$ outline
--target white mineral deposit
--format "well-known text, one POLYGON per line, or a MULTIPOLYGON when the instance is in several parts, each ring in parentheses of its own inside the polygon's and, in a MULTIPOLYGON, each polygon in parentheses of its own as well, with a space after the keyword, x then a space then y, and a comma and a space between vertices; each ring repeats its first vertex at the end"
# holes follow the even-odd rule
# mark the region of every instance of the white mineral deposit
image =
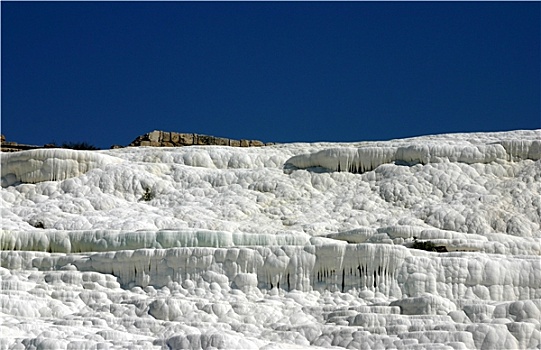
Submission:
POLYGON ((508 132, 437 135, 390 141, 347 143, 296 143, 257 147, 199 146, 175 147, 136 147, 99 151, 78 151, 62 149, 41 149, 1 154, 1 188, 0 349, 318 349, 541 349, 541 130, 520 130, 508 132))

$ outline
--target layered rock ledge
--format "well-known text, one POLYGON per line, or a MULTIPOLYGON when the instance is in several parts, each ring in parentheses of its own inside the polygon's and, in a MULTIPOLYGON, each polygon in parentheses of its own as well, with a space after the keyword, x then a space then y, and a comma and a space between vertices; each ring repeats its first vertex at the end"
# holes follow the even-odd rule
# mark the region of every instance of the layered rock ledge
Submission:
POLYGON ((0 150, 3 152, 15 152, 25 150, 36 149, 46 147, 46 146, 31 145, 23 144, 18 143, 13 141, 7 141, 4 135, 2 135, 4 134, 0 135, 0 150))
MULTIPOLYGON (((137 137, 127 147, 149 146, 156 147, 179 147, 195 145, 212 145, 238 147, 257 147, 273 145, 276 143, 267 143, 257 140, 242 139, 238 140, 194 133, 181 133, 155 130, 137 137)), ((1 135, 0 144, 0 151, 5 152, 13 152, 36 149, 47 148, 61 148, 55 144, 37 145, 32 145, 22 144, 12 141, 6 141, 5 135, 1 135)), ((115 144, 111 146, 112 149, 123 148, 124 146, 115 144)))
POLYGON ((132 147, 135 146, 172 147, 176 147, 196 145, 213 145, 237 147, 258 147, 272 145, 275 143, 267 143, 257 140, 240 139, 240 140, 218 137, 192 133, 180 133, 155 130, 138 137, 128 145, 132 147))

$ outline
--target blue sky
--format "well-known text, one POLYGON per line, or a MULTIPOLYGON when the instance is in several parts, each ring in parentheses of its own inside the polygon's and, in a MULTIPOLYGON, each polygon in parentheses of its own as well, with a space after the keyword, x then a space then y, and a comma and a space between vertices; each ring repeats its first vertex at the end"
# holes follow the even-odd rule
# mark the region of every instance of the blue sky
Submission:
POLYGON ((116 144, 126 145, 139 135, 156 129, 181 132, 191 132, 233 138, 259 139, 266 142, 383 140, 428 134, 541 128, 541 83, 540 64, 541 2, 339 2, 32 2, 2 2, 1 6, 1 79, 1 114, 2 132, 8 140, 36 144, 86 141, 104 149, 116 144))

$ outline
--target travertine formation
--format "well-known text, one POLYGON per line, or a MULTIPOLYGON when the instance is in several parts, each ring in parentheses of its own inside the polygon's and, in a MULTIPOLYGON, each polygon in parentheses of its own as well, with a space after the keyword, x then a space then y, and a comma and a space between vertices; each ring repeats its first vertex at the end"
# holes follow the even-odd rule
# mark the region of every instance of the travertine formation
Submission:
POLYGON ((197 145, 213 145, 239 147, 258 147, 267 145, 271 145, 274 143, 264 143, 258 140, 250 140, 244 139, 238 140, 199 134, 191 133, 184 133, 168 132, 156 130, 140 136, 131 142, 129 146, 143 146, 166 147, 173 147, 197 145))
MULTIPOLYGON (((0 349, 282 349, 456 349, 541 349, 541 130, 520 130, 501 133, 437 135, 381 142, 283 144, 271 147, 134 147, 95 151, 43 149, 1 154, 0 305, 0 349)), ((163 132, 153 133, 154 142, 167 142, 163 132)))

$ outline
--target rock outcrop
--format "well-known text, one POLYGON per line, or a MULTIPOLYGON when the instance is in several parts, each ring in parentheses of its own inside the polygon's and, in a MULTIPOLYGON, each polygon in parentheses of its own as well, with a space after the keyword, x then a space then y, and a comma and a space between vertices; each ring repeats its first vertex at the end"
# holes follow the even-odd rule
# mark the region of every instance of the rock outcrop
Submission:
POLYGON ((20 144, 16 142, 8 141, 6 141, 5 135, 2 134, 0 137, 0 150, 3 152, 14 152, 24 150, 43 148, 43 146, 20 144))
POLYGON ((166 147, 176 147, 196 145, 213 145, 239 147, 259 147, 268 145, 272 145, 275 143, 264 143, 258 140, 249 140, 243 139, 239 140, 192 133, 184 133, 168 132, 156 130, 140 136, 130 143, 129 146, 143 146, 166 147))
MULTIPOLYGON (((257 140, 252 140, 242 139, 238 140, 199 134, 193 133, 184 133, 168 132, 155 130, 138 137, 127 146, 130 147, 144 146, 163 147, 178 147, 196 145, 212 145, 238 147, 258 147, 272 145, 276 143, 267 143, 257 140)), ((58 146, 54 144, 38 145, 34 145, 20 144, 16 142, 8 141, 2 133, 0 141, 0 150, 4 152, 12 152, 35 149, 46 148, 62 148, 62 146, 58 146)), ((123 148, 122 145, 111 145, 111 149, 123 148)), ((73 148, 68 146, 63 146, 63 148, 73 148)))

